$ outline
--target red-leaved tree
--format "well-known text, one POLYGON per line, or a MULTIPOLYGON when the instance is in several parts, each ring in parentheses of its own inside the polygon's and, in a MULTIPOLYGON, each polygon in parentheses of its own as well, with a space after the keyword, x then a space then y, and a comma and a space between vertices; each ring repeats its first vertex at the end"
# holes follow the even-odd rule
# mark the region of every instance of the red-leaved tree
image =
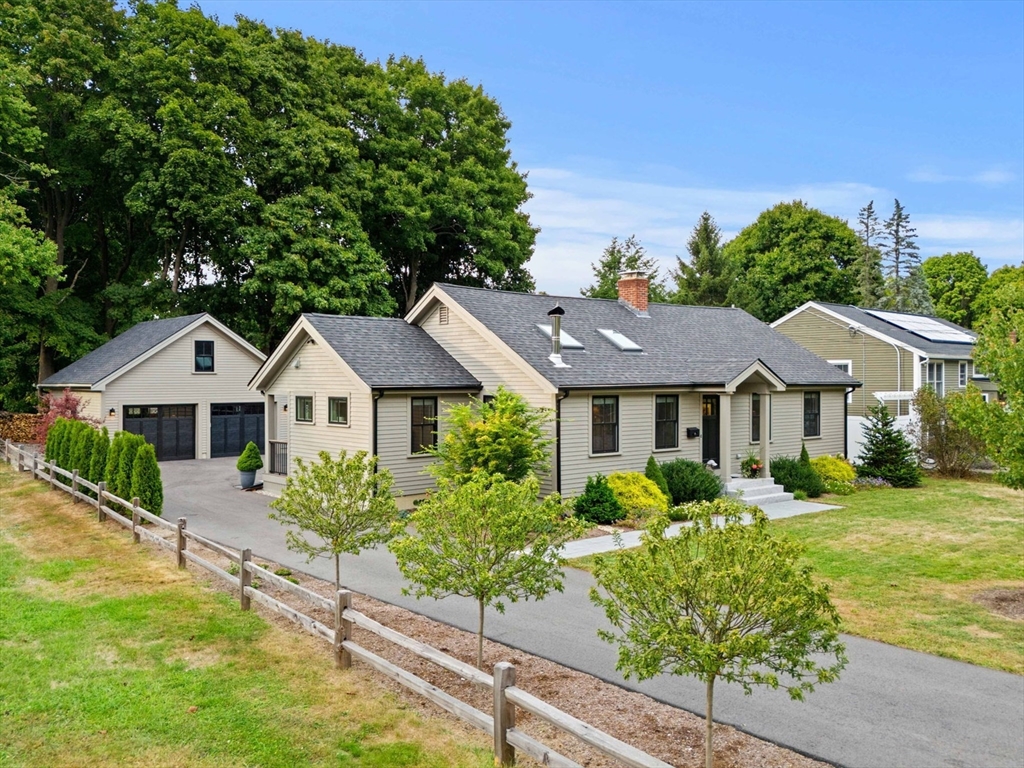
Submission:
POLYGON ((38 409, 40 416, 36 429, 36 444, 45 446, 48 432, 58 418, 83 421, 98 427, 97 420, 86 417, 81 413, 83 405, 82 398, 75 394, 69 389, 65 388, 59 397, 50 392, 41 395, 38 409))

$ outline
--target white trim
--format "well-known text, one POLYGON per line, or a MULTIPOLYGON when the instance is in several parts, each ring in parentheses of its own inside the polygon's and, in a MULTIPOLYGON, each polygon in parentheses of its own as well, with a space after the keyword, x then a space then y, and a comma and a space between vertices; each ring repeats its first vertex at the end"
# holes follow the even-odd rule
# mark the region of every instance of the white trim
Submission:
MULTIPOLYGON (((846 365, 847 368, 846 373, 852 377, 854 377, 853 370, 853 363, 852 359, 843 359, 841 360, 827 360, 828 363, 837 367, 840 365, 846 365)), ((847 404, 853 404, 853 391, 850 391, 847 395, 847 404)))
POLYGON ((425 451, 413 452, 411 439, 412 417, 412 399, 417 398, 423 399, 432 398, 435 402, 435 417, 433 433, 434 437, 433 447, 437 447, 441 441, 441 418, 442 396, 438 394, 411 393, 405 396, 406 410, 405 428, 409 430, 405 436, 409 441, 406 445, 406 459, 426 459, 435 460, 431 453, 425 451))
POLYGON ((770 324, 771 328, 775 329, 781 324, 807 309, 812 308, 840 321, 850 327, 865 334, 923 356, 927 356, 923 351, 866 326, 859 322, 839 313, 822 306, 816 302, 810 301, 770 324))
POLYGON ((326 422, 327 426, 335 428, 349 428, 351 425, 351 414, 352 400, 350 393, 340 394, 333 394, 327 393, 327 405, 326 422), (331 400, 336 400, 343 399, 346 401, 346 420, 343 422, 332 422, 330 417, 331 413, 330 408, 331 404, 331 400))
POLYGON ((587 452, 588 458, 598 458, 610 456, 618 456, 622 455, 621 434, 621 424, 622 404, 621 395, 617 393, 598 393, 588 395, 587 436, 587 452), (593 453, 593 399, 596 397, 614 397, 616 400, 616 450, 611 452, 605 452, 593 453))
POLYGON ((104 391, 107 384, 123 375, 143 362, 182 338, 205 323, 209 323, 232 340, 250 354, 262 362, 266 361, 266 356, 261 352, 217 320, 212 315, 204 314, 179 331, 135 358, 117 370, 90 386, 91 391, 104 391))
POLYGON ((724 394, 734 394, 738 386, 742 384, 755 373, 760 374, 767 382, 771 386, 777 391, 781 392, 786 390, 786 384, 764 363, 758 358, 742 372, 726 383, 724 389, 724 394))
POLYGON ((308 392, 300 391, 289 396, 292 408, 292 425, 303 425, 316 426, 316 393, 312 391, 308 392), (311 401, 311 420, 298 420, 297 399, 301 397, 308 397, 311 401))
POLYGON ((652 428, 652 453, 678 452, 681 448, 680 419, 680 393, 676 392, 670 392, 658 393, 656 392, 651 394, 652 414, 652 420, 651 424, 652 428), (675 446, 668 448, 657 448, 656 444, 657 436, 657 398, 674 396, 676 399, 676 427, 675 446))

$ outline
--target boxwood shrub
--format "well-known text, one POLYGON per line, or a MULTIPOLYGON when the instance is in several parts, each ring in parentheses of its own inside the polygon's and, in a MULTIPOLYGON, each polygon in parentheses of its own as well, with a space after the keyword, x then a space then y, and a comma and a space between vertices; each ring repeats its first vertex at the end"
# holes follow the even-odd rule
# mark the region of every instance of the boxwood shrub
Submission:
POLYGON ((683 459, 677 459, 661 465, 661 470, 667 482, 672 504, 678 505, 694 501, 711 501, 720 496, 722 492, 722 482, 719 476, 707 469, 704 465, 694 461, 683 459))
POLYGON ((799 459, 787 456, 779 456, 771 459, 770 472, 776 483, 781 484, 786 492, 795 493, 798 489, 813 498, 819 497, 825 490, 824 484, 813 468, 810 463, 803 463, 799 459))
POLYGON ((588 477, 584 492, 574 500, 574 508, 576 515, 589 522, 599 525, 610 525, 618 522, 625 517, 625 511, 603 475, 599 474, 588 477))

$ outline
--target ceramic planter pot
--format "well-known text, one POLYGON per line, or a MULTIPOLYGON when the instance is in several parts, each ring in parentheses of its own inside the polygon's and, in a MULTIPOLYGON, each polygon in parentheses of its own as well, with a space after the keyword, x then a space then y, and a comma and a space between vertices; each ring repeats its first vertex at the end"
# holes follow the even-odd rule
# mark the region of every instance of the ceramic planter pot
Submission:
POLYGON ((240 471, 240 484, 242 488, 249 488, 255 485, 256 471, 240 471))

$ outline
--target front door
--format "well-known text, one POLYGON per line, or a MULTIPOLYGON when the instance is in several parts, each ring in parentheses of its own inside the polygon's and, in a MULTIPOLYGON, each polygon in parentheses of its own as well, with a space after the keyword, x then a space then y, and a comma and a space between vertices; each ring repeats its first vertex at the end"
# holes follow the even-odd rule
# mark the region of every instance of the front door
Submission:
POLYGON ((705 464, 713 459, 717 465, 721 466, 720 447, 720 428, 719 413, 720 397, 716 395, 702 395, 702 460, 705 464))

